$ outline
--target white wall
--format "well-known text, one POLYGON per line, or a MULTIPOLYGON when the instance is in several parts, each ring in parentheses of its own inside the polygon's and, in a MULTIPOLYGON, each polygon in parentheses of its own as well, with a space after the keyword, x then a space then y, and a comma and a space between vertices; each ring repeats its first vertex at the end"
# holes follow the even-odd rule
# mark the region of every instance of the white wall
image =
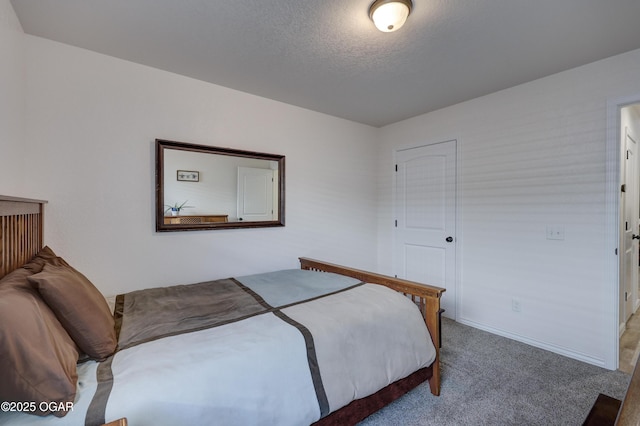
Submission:
POLYGON ((382 142, 379 155, 380 177, 379 262, 382 272, 392 273, 392 163, 394 149, 453 139, 458 139, 459 157, 458 205, 458 269, 459 321, 505 335, 597 364, 604 364, 609 352, 613 308, 604 302, 612 288, 612 277, 606 274, 608 259, 613 253, 606 253, 605 156, 608 99, 640 92, 640 49, 385 127, 381 131, 382 142), (565 241, 546 240, 546 225, 560 225, 565 227, 565 241), (521 300, 522 313, 512 312, 511 301, 514 297, 521 300))
POLYGON ((0 194, 18 196, 24 192, 24 166, 25 162, 24 147, 24 67, 23 42, 24 34, 9 0, 0 0, 0 194))
POLYGON ((375 270, 376 208, 374 128, 295 107, 32 36, 25 36, 26 56, 26 137, 33 184, 27 195, 48 200, 45 242, 90 278, 106 294, 153 286, 192 282, 298 266, 297 256, 309 256, 375 270), (154 142, 158 138, 286 155, 286 226, 282 228, 156 233, 154 223, 154 142))

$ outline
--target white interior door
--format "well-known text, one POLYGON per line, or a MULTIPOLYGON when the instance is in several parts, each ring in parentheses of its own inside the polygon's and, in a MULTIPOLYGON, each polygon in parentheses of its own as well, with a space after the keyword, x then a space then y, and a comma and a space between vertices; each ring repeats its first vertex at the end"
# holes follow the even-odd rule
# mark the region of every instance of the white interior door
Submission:
POLYGON ((278 217, 274 209, 274 170, 266 169, 243 167, 238 167, 238 220, 243 221, 271 221, 278 217))
POLYGON ((639 203, 638 160, 637 156, 638 152, 637 143, 629 133, 628 129, 625 129, 624 144, 626 151, 623 164, 625 181, 625 189, 622 193, 623 218, 622 225, 623 229, 622 244, 623 249, 622 270, 622 280, 623 284, 621 294, 623 311, 622 320, 625 324, 634 311, 637 298, 639 256, 637 239, 640 233, 639 224, 639 203))
POLYGON ((399 277, 419 282, 446 288, 442 301, 445 316, 452 318, 456 317, 455 272, 456 252, 455 248, 456 186, 456 140, 421 147, 396 151, 396 183, 395 212, 396 216, 394 250, 395 273, 399 277))

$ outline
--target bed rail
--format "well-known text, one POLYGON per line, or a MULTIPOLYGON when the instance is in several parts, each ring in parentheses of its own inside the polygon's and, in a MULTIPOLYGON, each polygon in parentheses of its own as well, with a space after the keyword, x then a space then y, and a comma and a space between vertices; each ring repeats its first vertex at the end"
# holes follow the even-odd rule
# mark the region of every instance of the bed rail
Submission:
POLYGON ((436 352, 436 358, 434 362, 433 375, 429 382, 432 395, 440 395, 440 370, 439 359, 440 337, 440 298, 446 289, 375 273, 302 257, 300 259, 301 269, 336 273, 358 279, 364 282, 383 285, 402 293, 410 298, 419 306, 431 336, 436 352))
POLYGON ((46 201, 6 196, 0 196, 0 278, 29 261, 43 247, 43 229, 44 217, 43 212, 46 201))

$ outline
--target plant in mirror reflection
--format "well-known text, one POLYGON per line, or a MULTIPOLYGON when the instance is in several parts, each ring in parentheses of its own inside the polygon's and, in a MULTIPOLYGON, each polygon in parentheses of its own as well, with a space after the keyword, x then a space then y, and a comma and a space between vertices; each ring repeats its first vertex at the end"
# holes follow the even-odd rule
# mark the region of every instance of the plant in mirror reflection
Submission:
POLYGON ((180 204, 176 202, 172 205, 165 205, 166 208, 164 212, 166 213, 170 211, 171 213, 175 215, 179 214, 182 209, 185 208, 190 208, 194 206, 186 206, 186 203, 189 201, 187 200, 180 204))

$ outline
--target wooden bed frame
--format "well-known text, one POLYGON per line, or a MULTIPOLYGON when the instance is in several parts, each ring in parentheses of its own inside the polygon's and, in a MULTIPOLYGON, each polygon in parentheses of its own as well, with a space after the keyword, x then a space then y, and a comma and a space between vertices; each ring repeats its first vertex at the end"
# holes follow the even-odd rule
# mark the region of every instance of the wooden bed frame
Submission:
POLYGON ((46 201, 4 196, 0 196, 0 278, 28 262, 43 247, 44 207, 46 201))
MULTIPOLYGON (((367 398, 357 400, 321 419, 317 424, 322 425, 337 425, 354 424, 396 399, 428 379, 431 393, 438 396, 440 392, 440 368, 439 359, 440 325, 440 299, 444 289, 418 283, 306 258, 300 258, 301 269, 338 273, 355 278, 364 282, 385 285, 410 297, 420 308, 432 338, 436 351, 436 359, 431 366, 417 371, 406 378, 393 383, 367 398)), ((44 208, 46 201, 4 196, 0 196, 0 278, 25 264, 43 248, 44 208)))

